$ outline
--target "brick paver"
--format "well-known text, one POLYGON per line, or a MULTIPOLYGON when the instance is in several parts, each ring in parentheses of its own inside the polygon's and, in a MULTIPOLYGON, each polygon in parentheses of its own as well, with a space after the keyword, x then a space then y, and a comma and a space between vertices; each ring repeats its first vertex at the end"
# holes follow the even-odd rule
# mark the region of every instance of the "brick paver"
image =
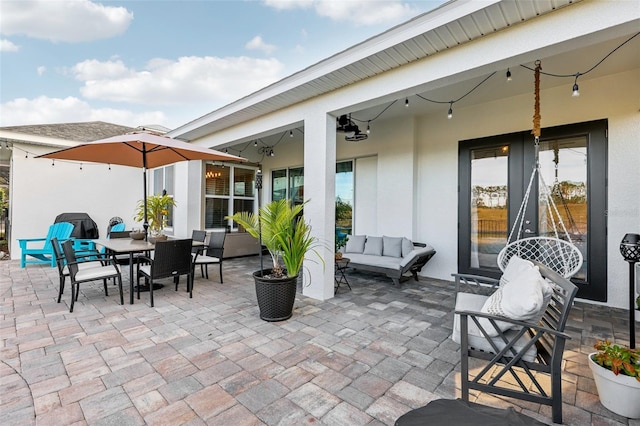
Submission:
MULTIPOLYGON (((69 294, 65 293, 62 304, 56 304, 58 279, 56 268, 34 265, 21 269, 18 261, 0 261, 0 411, 3 425, 136 424, 282 425, 391 425, 402 414, 438 398, 459 398, 459 346, 450 340, 455 296, 451 282, 428 279, 409 281, 396 288, 385 276, 347 271, 352 290, 341 288, 336 298, 322 302, 298 295, 292 319, 272 324, 259 319, 251 273, 258 266, 257 258, 224 260, 225 284, 197 276, 192 300, 182 286, 176 293, 170 282, 155 294, 156 307, 150 308, 147 294, 133 305, 119 305, 115 289, 105 298, 101 282, 83 285, 73 313, 68 313, 69 294)), ((608 337, 627 344, 626 312, 579 302, 572 309, 567 331, 573 338, 566 347, 563 377, 564 422, 569 425, 598 424, 640 425, 639 421, 622 418, 601 407, 585 358, 596 338, 608 337)), ((550 408, 475 392, 472 400, 497 407, 511 407, 543 422, 550 423, 550 408)))

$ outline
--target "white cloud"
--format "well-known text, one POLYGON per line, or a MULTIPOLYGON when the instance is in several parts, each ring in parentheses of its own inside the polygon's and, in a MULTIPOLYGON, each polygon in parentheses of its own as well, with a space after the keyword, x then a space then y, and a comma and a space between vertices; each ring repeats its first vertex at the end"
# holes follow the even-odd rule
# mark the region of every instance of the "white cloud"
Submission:
POLYGON ((0 30, 3 35, 10 35, 23 34, 33 38, 49 40, 55 42, 82 42, 108 38, 124 33, 128 28, 133 19, 133 14, 123 7, 106 6, 86 0, 61 1, 41 0, 26 0, 22 1, 1 1, 0 30))
POLYGON ((19 50, 19 47, 9 40, 5 39, 0 39, 0 52, 14 52, 19 50))
POLYGON ((269 55, 278 48, 274 45, 265 43, 262 38, 262 37, 258 35, 251 40, 245 44, 245 48, 251 50, 258 50, 263 52, 269 55))
POLYGON ((125 109, 103 108, 93 108, 86 102, 75 97, 55 98, 41 96, 34 99, 18 98, 0 105, 1 126, 21 125, 51 123, 62 123, 92 121, 102 121, 134 127, 143 123, 165 124, 169 121, 165 114, 160 111, 135 112, 125 109))
POLYGON ((264 0, 264 4, 270 7, 281 10, 296 9, 313 9, 317 15, 339 22, 347 22, 354 26, 373 25, 389 22, 397 22, 415 15, 419 12, 410 5, 400 0, 377 1, 369 0, 343 0, 339 1, 333 0, 264 0))
POLYGON ((46 71, 46 67, 44 66, 40 66, 38 67, 37 68, 37 74, 40 76, 44 75, 44 74, 46 71))
POLYGON ((150 105, 183 105, 206 102, 210 105, 225 103, 238 99, 264 87, 280 79, 285 66, 276 59, 255 59, 247 57, 181 57, 176 61, 164 59, 150 60, 144 70, 129 69, 120 60, 102 62, 95 60, 80 62, 70 70, 77 79, 83 81, 84 85, 80 90, 82 95, 87 98, 150 105))

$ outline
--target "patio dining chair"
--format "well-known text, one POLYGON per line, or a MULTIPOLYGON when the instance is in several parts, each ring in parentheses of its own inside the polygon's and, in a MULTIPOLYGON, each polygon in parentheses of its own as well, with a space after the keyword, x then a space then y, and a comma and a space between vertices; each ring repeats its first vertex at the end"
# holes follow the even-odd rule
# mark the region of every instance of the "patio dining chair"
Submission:
POLYGON ((25 268, 26 264, 36 264, 49 263, 52 267, 56 267, 56 259, 51 242, 51 239, 55 237, 60 241, 64 241, 70 238, 75 226, 68 222, 58 222, 50 226, 46 237, 42 238, 17 239, 21 249, 20 267, 25 268))
POLYGON ((210 233, 208 244, 204 248, 204 253, 194 256, 193 265, 194 263, 194 270, 196 265, 200 265, 202 277, 209 279, 208 274, 208 265, 219 265, 219 269, 220 283, 223 283, 222 267, 224 247, 226 232, 222 231, 215 231, 210 233))
MULTIPOLYGON (((54 237, 51 241, 59 273, 59 291, 57 303, 61 303, 61 298, 64 290, 66 279, 70 274, 60 242, 54 237)), ((93 253, 82 257, 83 262, 78 262, 78 268, 81 269, 103 266, 102 259, 97 259, 93 253)), ((76 258, 78 259, 77 251, 76 253, 76 258)))
POLYGON ((124 305, 122 282, 120 270, 115 263, 112 263, 104 265, 100 263, 94 267, 81 267, 74 250, 73 240, 68 240, 63 243, 63 250, 71 281, 72 294, 70 308, 70 312, 73 312, 74 305, 78 298, 80 283, 102 280, 105 292, 105 296, 108 296, 107 280, 111 278, 116 279, 119 287, 120 301, 121 305, 124 305))
POLYGON ((150 296, 150 301, 151 307, 154 307, 154 281, 159 279, 168 278, 174 278, 176 292, 177 291, 180 276, 187 275, 187 290, 192 298, 193 283, 192 270, 192 239, 179 239, 174 240, 159 241, 155 243, 154 256, 140 256, 139 266, 137 274, 137 298, 140 299, 140 278, 143 277, 148 284, 150 296), (141 265, 144 261, 145 265, 141 265))

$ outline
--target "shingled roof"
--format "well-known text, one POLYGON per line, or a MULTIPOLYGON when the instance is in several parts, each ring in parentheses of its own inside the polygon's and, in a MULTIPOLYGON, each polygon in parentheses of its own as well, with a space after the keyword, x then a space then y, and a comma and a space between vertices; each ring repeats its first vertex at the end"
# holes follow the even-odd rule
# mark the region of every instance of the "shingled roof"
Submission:
POLYGON ((92 122, 68 123, 16 126, 1 127, 0 130, 59 139, 80 142, 87 142, 110 137, 127 133, 135 130, 135 128, 99 121, 92 122))

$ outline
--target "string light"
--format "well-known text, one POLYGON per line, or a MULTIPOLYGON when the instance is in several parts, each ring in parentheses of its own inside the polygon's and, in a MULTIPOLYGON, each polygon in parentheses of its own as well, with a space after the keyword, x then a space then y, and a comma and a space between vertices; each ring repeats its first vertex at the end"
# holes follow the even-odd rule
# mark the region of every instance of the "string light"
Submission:
POLYGON ((405 98, 405 107, 407 108, 409 107, 409 103, 408 98, 405 98))
POLYGON ((80 163, 80 170, 82 171, 83 170, 82 163, 80 163))
POLYGON ((255 146, 253 147, 257 147, 258 145, 258 144, 257 140, 255 140, 253 145, 255 146))
POLYGON ((370 119, 367 123, 367 127, 366 132, 368 134, 370 134, 370 119))
POLYGON ((574 84, 572 88, 572 97, 579 97, 580 95, 579 91, 579 87, 577 83, 577 80, 580 75, 580 73, 577 73, 575 76, 574 84))
POLYGON ((506 78, 508 82, 512 81, 512 75, 509 68, 508 67, 506 74, 506 78))
POLYGON ((453 101, 450 102, 450 106, 448 110, 447 117, 449 119, 451 119, 453 116, 453 112, 452 108, 453 102, 453 101))
POLYGON ((293 138, 293 132, 291 129, 289 132, 289 137, 292 138, 293 138))

